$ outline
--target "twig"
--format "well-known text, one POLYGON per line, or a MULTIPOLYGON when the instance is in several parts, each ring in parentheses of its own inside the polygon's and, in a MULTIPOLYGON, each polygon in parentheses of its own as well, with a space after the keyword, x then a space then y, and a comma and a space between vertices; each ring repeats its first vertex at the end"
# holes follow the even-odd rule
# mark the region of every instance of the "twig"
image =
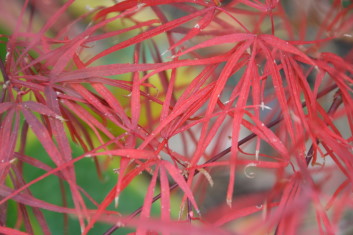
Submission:
MULTIPOLYGON (((205 164, 217 161, 223 157, 231 151, 231 147, 228 147, 228 148, 217 154, 206 162, 205 164)), ((320 98, 333 90, 337 88, 337 85, 332 85, 323 90, 317 95, 317 99, 320 98)), ((240 146, 244 144, 257 136, 257 135, 253 133, 238 141, 238 146, 240 146)), ((281 116, 266 125, 267 128, 272 128, 283 120, 283 116, 281 116)), ((103 235, 110 235, 115 231, 121 227, 118 225, 114 225, 108 229, 103 235)), ((129 218, 132 218, 138 215, 142 211, 142 207, 140 207, 131 214, 130 214, 129 218)), ((169 187, 170 191, 175 190, 178 186, 179 185, 175 183, 169 187)), ((155 202, 161 198, 161 194, 157 194, 153 199, 152 203, 153 203, 155 202)), ((306 102, 303 102, 302 105, 304 107, 306 106, 306 102)), ((195 174, 195 175, 199 173, 196 169, 195 174)), ((336 98, 334 102, 336 107, 337 104, 335 102, 336 98)), ((331 108, 334 105, 334 104, 332 104, 331 108)), ((336 110, 339 107, 337 106, 336 110)))

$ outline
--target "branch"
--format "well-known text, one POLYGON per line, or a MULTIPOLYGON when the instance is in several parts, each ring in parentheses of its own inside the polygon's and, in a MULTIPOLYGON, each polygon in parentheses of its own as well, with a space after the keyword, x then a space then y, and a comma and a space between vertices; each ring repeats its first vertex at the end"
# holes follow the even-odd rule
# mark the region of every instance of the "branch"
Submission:
MULTIPOLYGON (((231 151, 231 146, 217 154, 207 161, 205 164, 217 161, 223 157, 231 151)), ((317 99, 322 97, 323 96, 324 96, 338 87, 335 84, 330 86, 318 93, 317 99)), ((253 133, 238 141, 238 146, 240 146, 244 144, 257 136, 257 135, 253 133)), ((272 128, 283 120, 283 116, 281 116, 266 125, 267 128, 272 128)), ((114 225, 108 229, 103 235, 110 235, 115 231, 121 227, 117 225, 114 225)), ((132 213, 130 214, 129 218, 132 218, 138 215, 142 211, 142 207, 140 207, 132 213)), ((157 194, 153 199, 152 204, 161 198, 161 194, 157 194)), ((338 96, 335 96, 335 99, 331 107, 334 106, 336 110, 337 109, 339 105, 335 103, 338 102, 336 98, 338 96)), ((171 191, 177 188, 178 186, 176 183, 174 184, 169 187, 170 191, 171 191)), ((306 102, 303 102, 302 105, 304 107, 306 106, 306 102)), ((196 170, 195 174, 196 175, 200 172, 196 170)))

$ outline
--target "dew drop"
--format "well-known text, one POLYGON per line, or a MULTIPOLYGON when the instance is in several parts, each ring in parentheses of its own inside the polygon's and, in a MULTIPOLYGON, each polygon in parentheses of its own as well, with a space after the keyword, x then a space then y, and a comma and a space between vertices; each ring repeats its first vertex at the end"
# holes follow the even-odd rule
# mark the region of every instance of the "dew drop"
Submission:
POLYGON ((256 161, 259 161, 259 150, 256 150, 255 153, 255 157, 256 161))
POLYGON ((55 115, 55 119, 57 119, 63 122, 66 121, 68 120, 65 120, 62 116, 58 115, 55 115))
POLYGON ((166 50, 160 54, 162 56, 166 55, 169 51, 170 50, 166 50))
POLYGON ((104 113, 104 117, 105 116, 109 118, 112 118, 114 116, 110 113, 104 113))
POLYGON ((117 227, 124 227, 125 226, 124 223, 123 223, 120 221, 119 220, 116 224, 117 227))
POLYGON ((5 90, 8 86, 10 84, 10 80, 6 81, 3 85, 3 89, 5 90))
POLYGON ((137 10, 139 10, 147 4, 145 3, 138 3, 137 6, 137 10))
POLYGON ((9 57, 10 53, 8 50, 6 53, 5 61, 7 61, 8 57, 9 57))
POLYGON ((194 217, 193 211, 190 211, 189 214, 190 217, 194 217))
POLYGON ((200 27, 200 25, 198 23, 194 25, 194 28, 199 29, 200 27))
POLYGON ((293 121, 299 123, 301 123, 301 119, 291 110, 290 111, 290 115, 293 121))
POLYGON ((91 11, 95 8, 90 7, 92 6, 87 5, 85 6, 86 10, 91 11))
POLYGON ((264 109, 272 110, 272 108, 264 104, 263 100, 260 105, 262 111, 266 110, 264 109))
POLYGON ((353 36, 350 34, 346 34, 348 33, 342 35, 345 37, 347 37, 352 38, 353 36))
POLYGON ((260 205, 256 205, 257 210, 258 209, 262 209, 263 207, 263 205, 261 203, 260 205))

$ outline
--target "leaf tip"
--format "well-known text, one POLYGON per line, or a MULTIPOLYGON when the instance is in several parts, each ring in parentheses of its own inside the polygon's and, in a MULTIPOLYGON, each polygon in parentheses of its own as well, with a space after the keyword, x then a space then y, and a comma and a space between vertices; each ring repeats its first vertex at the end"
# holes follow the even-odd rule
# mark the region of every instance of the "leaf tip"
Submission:
POLYGON ((232 205, 232 198, 227 198, 226 201, 227 204, 231 209, 232 205))
POLYGON ((117 208, 119 203, 119 196, 116 196, 114 200, 114 204, 115 208, 117 208))

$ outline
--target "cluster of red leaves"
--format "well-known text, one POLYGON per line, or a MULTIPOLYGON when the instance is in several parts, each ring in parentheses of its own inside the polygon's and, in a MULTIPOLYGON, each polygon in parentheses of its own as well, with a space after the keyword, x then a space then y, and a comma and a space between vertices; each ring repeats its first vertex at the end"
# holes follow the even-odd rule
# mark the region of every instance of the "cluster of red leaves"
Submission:
POLYGON ((136 234, 160 232, 165 234, 230 234, 234 232, 248 234, 271 232, 278 234, 298 234, 305 231, 333 234, 337 232, 344 215, 352 207, 353 159, 353 101, 352 97, 353 49, 344 56, 324 51, 337 40, 352 44, 353 4, 342 0, 310 1, 302 5, 283 4, 277 0, 206 1, 202 0, 126 0, 106 8, 98 8, 74 18, 67 12, 74 0, 69 0, 60 6, 54 1, 25 0, 17 18, 10 35, 4 35, 7 51, 6 59, 0 63, 3 77, 0 106, 0 181, 0 211, 6 211, 8 200, 16 201, 25 233, 6 226, 6 212, 0 218, 0 232, 8 234, 32 234, 33 230, 27 211, 30 207, 44 234, 50 234, 50 230, 42 213, 41 209, 76 215, 84 235, 99 221, 114 224, 105 234, 110 234, 124 225, 136 228, 136 234), (94 158, 98 171, 109 170, 110 158, 119 158, 118 178, 114 188, 91 208, 87 207, 84 197, 91 198, 76 181, 75 162, 84 161, 86 157, 94 158), (33 197, 29 186, 53 174, 70 186, 74 209, 48 203, 33 197), (119 204, 119 194, 141 173, 151 175, 143 206, 131 215, 122 215, 106 208, 112 204, 119 204), (253 169, 264 169, 272 173, 275 179, 267 189, 233 199, 239 175, 244 173, 247 177, 254 177, 253 169), (203 203, 204 193, 212 191, 213 173, 220 170, 227 173, 227 188, 223 204, 201 214, 197 207, 203 203), (52 168, 32 156, 26 154, 27 137, 30 132, 34 134, 56 167, 52 168), (182 193, 179 221, 171 217, 171 193, 178 190, 182 193), (27 183, 23 179, 23 162, 47 172, 27 183), (77 143, 84 151, 83 155, 73 158, 70 141, 77 143), (160 217, 151 219, 151 205, 160 201, 160 217), (117 22, 122 25, 121 29, 112 29, 108 24, 117 22), (237 222, 247 218, 253 219, 241 227, 237 222), (102 49, 108 39, 115 43, 102 49), (239 225, 226 231, 225 225, 239 225), (38 29, 37 19, 45 22, 38 29), (160 194, 155 195, 155 188, 160 188, 160 194), (244 137, 244 130, 251 134, 244 137), (106 56, 112 61, 107 64, 106 56), (112 40, 118 35, 119 41, 112 40), (338 175, 334 181, 329 179, 338 175))

